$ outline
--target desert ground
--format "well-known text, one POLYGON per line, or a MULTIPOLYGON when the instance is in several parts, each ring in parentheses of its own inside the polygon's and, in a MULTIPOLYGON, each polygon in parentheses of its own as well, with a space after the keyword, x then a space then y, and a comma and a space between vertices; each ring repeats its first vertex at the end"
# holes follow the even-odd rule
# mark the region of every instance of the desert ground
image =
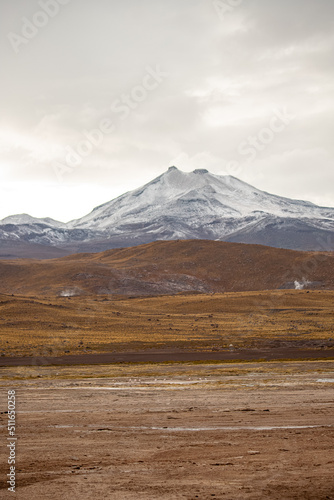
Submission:
MULTIPOLYGON (((59 294, 65 287, 63 262, 60 258, 56 263, 2 262, 4 277, 0 299, 0 423, 6 443, 7 423, 7 390, 15 390, 17 407, 17 498, 24 500, 105 498, 118 500, 137 499, 267 499, 334 500, 333 451, 334 399, 334 291, 322 287, 299 290, 286 289, 226 292, 158 294, 140 296, 140 287, 131 295, 91 290, 87 284, 86 292, 59 294), (46 277, 44 265, 52 270, 51 286, 43 289, 46 277)), ((0 498, 12 498, 6 484, 7 448, 1 446, 0 498)), ((86 267, 85 283, 91 283, 86 267)), ((247 273, 238 274, 241 281, 247 273)), ((77 259, 71 256, 65 262, 77 259)))
MULTIPOLYGON (((195 364, 191 363, 137 364, 65 367, 13 367, 1 368, 1 407, 5 409, 7 388, 15 389, 17 405, 17 497, 22 500, 67 499, 176 499, 284 499, 317 500, 334 499, 333 463, 334 361, 322 361, 195 364)), ((12 498, 5 485, 6 463, 6 448, 1 446, 1 498, 12 498)), ((7 415, 2 411, 0 417, 3 430, 7 424, 7 415)))

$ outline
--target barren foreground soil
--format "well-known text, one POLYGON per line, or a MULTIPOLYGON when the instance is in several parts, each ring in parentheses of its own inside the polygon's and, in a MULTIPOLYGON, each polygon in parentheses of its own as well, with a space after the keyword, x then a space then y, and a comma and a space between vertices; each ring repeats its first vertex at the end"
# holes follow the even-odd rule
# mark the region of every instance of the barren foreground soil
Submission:
MULTIPOLYGON (((333 397, 334 361, 312 361, 306 362, 245 363, 233 364, 175 364, 62 367, 2 367, 1 391, 1 428, 6 431, 7 421, 6 409, 8 388, 16 390, 17 411, 17 497, 21 500, 111 499, 118 500, 228 499, 317 500, 334 499, 333 452, 334 438, 334 402, 333 397)), ((7 472, 6 448, 1 446, 1 498, 14 498, 6 489, 5 476, 7 472)))

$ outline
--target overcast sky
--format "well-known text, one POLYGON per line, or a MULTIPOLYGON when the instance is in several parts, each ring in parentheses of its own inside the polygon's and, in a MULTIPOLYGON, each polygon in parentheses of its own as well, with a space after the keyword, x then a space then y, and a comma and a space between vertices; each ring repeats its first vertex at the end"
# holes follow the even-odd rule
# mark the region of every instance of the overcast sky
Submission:
POLYGON ((305 199, 324 206, 334 206, 334 144, 333 135, 334 99, 334 0, 0 0, 1 43, 0 48, 1 73, 0 158, 0 218, 17 213, 26 213, 38 217, 48 216, 64 221, 85 215, 94 207, 151 180, 174 165, 185 172, 205 167, 213 173, 234 175, 264 190, 287 197, 305 199))

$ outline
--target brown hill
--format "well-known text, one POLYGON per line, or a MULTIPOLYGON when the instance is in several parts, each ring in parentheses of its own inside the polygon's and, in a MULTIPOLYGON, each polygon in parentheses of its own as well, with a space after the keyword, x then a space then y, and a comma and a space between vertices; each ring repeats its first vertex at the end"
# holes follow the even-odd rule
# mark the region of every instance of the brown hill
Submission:
POLYGON ((31 260, 27 259, 0 261, 0 292, 13 294, 46 296, 59 295, 67 296, 85 294, 155 295, 190 292, 217 293, 231 291, 250 291, 295 288, 296 281, 306 288, 334 289, 334 253, 302 252, 260 246, 200 240, 182 240, 180 241, 160 241, 135 247, 111 250, 95 254, 78 254, 51 260, 31 260))

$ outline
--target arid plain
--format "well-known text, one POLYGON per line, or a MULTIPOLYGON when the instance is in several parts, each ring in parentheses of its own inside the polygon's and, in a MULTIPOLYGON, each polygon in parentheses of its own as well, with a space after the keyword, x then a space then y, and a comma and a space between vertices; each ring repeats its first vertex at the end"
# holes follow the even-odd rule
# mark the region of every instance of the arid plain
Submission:
MULTIPOLYGON (((215 242, 210 242, 212 256, 205 265, 205 243, 200 242, 193 256, 194 242, 172 242, 169 250, 158 242, 157 246, 145 245, 135 251, 128 249, 47 261, 2 261, 0 309, 1 425, 6 430, 6 389, 16 390, 18 451, 17 498, 28 499, 88 498, 135 499, 223 498, 234 499, 334 499, 333 465, 334 301, 332 255, 272 250, 264 247, 224 244, 220 248, 220 261, 215 242), (165 254, 190 253, 182 267, 175 256, 167 263, 165 254), (290 285, 302 277, 304 290, 293 290, 290 285), (252 275, 261 272, 254 290, 250 290, 252 275), (275 262, 271 276, 267 273, 271 260, 275 262), (226 258, 228 253, 235 256, 228 267, 226 258), (171 282, 175 294, 165 294, 171 282)), ((2 449, 0 498, 6 498, 6 450, 2 449)))

